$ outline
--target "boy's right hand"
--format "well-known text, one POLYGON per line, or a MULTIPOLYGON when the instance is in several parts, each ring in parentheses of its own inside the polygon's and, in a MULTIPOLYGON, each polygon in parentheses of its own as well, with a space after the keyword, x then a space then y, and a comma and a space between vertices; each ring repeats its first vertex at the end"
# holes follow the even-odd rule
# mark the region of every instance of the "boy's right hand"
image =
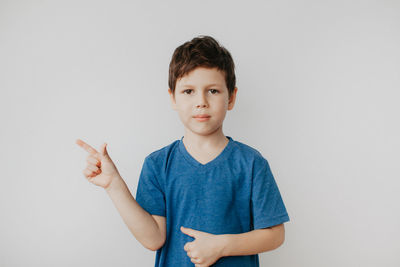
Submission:
POLYGON ((105 142, 100 149, 100 153, 95 149, 78 138, 75 142, 89 153, 87 160, 87 167, 83 171, 84 176, 88 179, 88 181, 105 189, 111 184, 111 182, 119 176, 119 173, 113 162, 108 154, 106 148, 107 144, 105 142))

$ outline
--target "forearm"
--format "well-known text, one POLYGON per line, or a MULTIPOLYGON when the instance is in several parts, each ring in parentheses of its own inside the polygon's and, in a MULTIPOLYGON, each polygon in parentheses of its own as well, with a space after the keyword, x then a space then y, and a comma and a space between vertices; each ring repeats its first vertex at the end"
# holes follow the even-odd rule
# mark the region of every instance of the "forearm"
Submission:
POLYGON ((264 229, 259 229, 250 231, 245 233, 237 234, 224 234, 223 236, 224 240, 223 244, 224 244, 222 252, 224 257, 225 256, 252 255, 257 254, 275 249, 281 245, 283 241, 281 239, 277 230, 272 228, 268 228, 264 229))
POLYGON ((130 192, 126 184, 122 178, 118 175, 109 186, 105 189, 130 231, 143 246, 151 250, 155 250, 163 242, 160 230, 157 223, 151 215, 139 205, 130 192))

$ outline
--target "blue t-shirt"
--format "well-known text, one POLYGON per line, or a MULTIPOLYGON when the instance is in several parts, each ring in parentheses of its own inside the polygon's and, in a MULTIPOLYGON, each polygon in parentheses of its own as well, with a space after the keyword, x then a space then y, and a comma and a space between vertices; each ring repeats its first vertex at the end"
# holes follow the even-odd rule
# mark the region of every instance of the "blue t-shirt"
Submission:
MULTIPOLYGON (((155 267, 178 267, 194 266, 184 249, 185 244, 195 239, 185 234, 180 230, 181 226, 213 234, 236 234, 248 232, 252 230, 270 227, 286 222, 290 220, 280 193, 267 160, 255 149, 228 136, 229 142, 221 153, 211 161, 205 164, 201 164, 188 153, 182 140, 183 135, 180 140, 176 140, 169 145, 153 152, 145 158, 138 183, 136 199, 140 206, 152 215, 166 216, 166 240, 164 245, 156 252, 155 267)), ((259 261, 258 254, 222 257, 210 266, 249 267, 259 267, 259 261)))

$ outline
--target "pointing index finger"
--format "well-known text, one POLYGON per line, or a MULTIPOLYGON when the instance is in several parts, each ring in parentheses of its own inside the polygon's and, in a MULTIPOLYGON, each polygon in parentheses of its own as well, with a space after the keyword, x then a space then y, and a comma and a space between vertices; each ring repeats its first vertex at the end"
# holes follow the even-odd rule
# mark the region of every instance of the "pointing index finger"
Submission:
POLYGON ((80 139, 78 139, 77 138, 76 143, 88 152, 93 155, 94 155, 98 154, 97 150, 92 147, 80 139))

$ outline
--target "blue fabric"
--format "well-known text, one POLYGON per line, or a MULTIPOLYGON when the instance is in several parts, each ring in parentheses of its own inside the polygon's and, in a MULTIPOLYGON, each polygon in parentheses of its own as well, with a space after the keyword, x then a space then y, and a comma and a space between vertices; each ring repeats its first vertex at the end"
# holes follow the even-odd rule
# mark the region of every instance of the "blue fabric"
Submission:
MULTIPOLYGON (((180 231, 181 226, 214 234, 237 234, 281 224, 290 220, 268 162, 257 150, 228 136, 229 142, 221 153, 211 161, 206 164, 201 164, 188 153, 183 143, 183 135, 180 140, 176 140, 169 145, 153 152, 146 157, 141 171, 136 194, 136 200, 149 214, 166 216, 167 235, 165 245, 156 252, 155 266, 179 267, 194 266, 184 249, 185 244, 195 239, 180 231)), ((259 258, 257 254, 253 255, 223 257, 210 266, 248 267, 259 267, 259 258)))

